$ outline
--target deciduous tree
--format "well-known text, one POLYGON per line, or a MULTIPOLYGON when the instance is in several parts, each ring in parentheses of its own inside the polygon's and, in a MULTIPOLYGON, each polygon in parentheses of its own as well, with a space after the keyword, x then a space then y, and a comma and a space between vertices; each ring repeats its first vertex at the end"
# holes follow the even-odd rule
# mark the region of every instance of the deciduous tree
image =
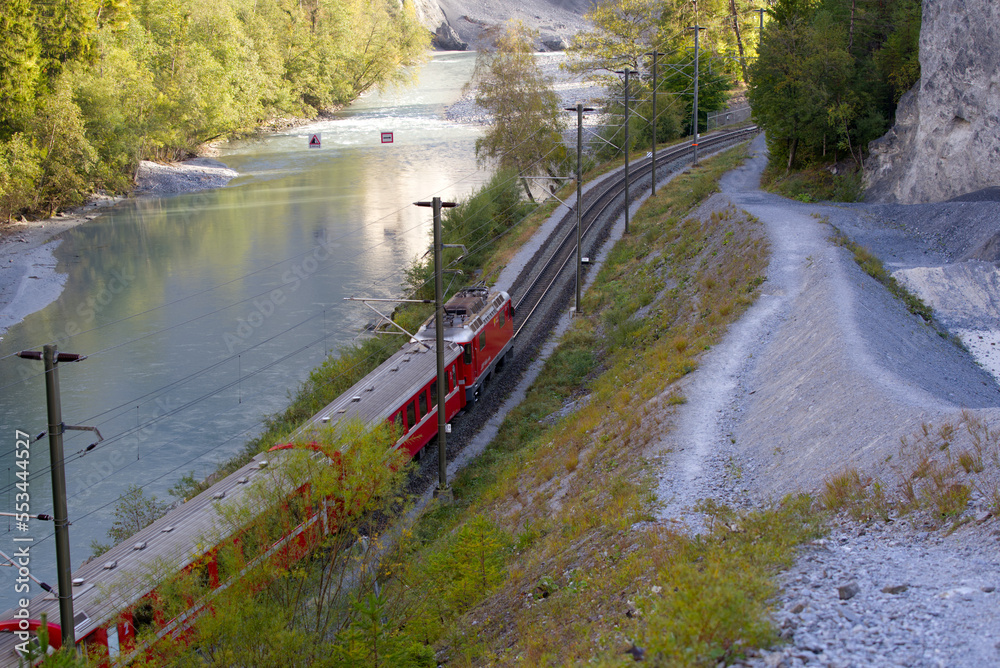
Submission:
POLYGON ((497 35, 494 48, 479 52, 472 82, 477 87, 476 102, 490 114, 489 127, 476 144, 477 156, 482 160, 495 160, 501 168, 514 168, 520 176, 527 196, 533 198, 526 177, 539 174, 555 175, 567 156, 560 137, 564 122, 560 112, 559 99, 552 89, 551 79, 543 74, 533 55, 533 33, 520 22, 513 22, 497 35))

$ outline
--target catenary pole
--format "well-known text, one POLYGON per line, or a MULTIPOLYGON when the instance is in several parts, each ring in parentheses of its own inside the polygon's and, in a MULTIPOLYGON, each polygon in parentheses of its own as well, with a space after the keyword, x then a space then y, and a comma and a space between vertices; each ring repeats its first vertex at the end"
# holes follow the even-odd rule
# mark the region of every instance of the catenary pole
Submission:
POLYGON ((699 77, 699 38, 700 30, 705 28, 703 28, 696 24, 693 28, 688 28, 694 30, 695 36, 694 85, 693 116, 693 165, 697 167, 698 161, 699 128, 698 115, 699 77))
POLYGON ((433 207, 433 248, 435 283, 435 311, 437 390, 438 446, 439 483, 436 494, 439 498, 448 496, 446 438, 446 409, 447 389, 444 359, 445 343, 444 338, 443 261, 442 257, 443 247, 441 228, 441 211, 443 207, 455 207, 456 203, 443 203, 440 197, 434 197, 431 202, 417 202, 416 206, 433 207))
POLYGON ((45 368, 51 477, 53 493, 53 517, 55 533, 59 611, 63 646, 75 648, 75 638, 72 581, 65 469, 63 450, 63 435, 65 427, 62 419, 58 372, 58 362, 75 362, 84 359, 82 355, 67 353, 58 353, 56 345, 43 346, 43 352, 31 351, 21 351, 18 356, 25 359, 42 360, 45 368))
POLYGON ((576 106, 577 116, 577 155, 576 178, 577 246, 576 287, 576 300, 575 307, 577 315, 582 313, 581 301, 582 281, 582 163, 582 144, 584 104, 578 102, 576 106))
POLYGON ((655 196, 656 192, 656 162, 657 140, 657 73, 658 51, 654 50, 652 54, 653 59, 652 64, 652 147, 652 167, 651 176, 652 180, 651 195, 655 196))

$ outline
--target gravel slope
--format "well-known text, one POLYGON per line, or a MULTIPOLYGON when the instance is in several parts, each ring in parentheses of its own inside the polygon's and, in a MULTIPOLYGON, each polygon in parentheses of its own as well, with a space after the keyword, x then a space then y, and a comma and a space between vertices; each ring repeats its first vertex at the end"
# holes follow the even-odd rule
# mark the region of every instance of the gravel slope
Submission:
MULTIPOLYGON (((685 381, 688 401, 675 418, 675 429, 663 440, 657 461, 663 461, 659 493, 667 504, 660 519, 699 527, 699 520, 686 509, 698 499, 711 496, 739 506, 763 504, 790 492, 820 490, 825 479, 849 466, 887 477, 902 436, 918 432, 924 423, 957 422, 964 407, 993 423, 1000 422, 1000 390, 996 381, 972 356, 919 321, 857 267, 848 251, 829 242, 832 223, 903 269, 963 256, 940 241, 950 234, 965 248, 977 245, 967 227, 955 233, 957 217, 940 222, 938 210, 906 208, 906 228, 888 221, 883 207, 806 205, 761 192, 757 185, 767 157, 761 137, 753 145, 753 160, 724 178, 721 192, 705 205, 707 211, 732 203, 763 221, 772 246, 772 263, 759 300, 685 381), (940 238, 927 241, 927 227, 937 227, 940 238)), ((807 547, 785 580, 786 588, 776 605, 776 617, 791 644, 750 660, 750 665, 909 666, 1000 666, 1000 599, 994 589, 1000 585, 1000 524, 984 515, 984 501, 975 497, 968 512, 981 518, 949 535, 904 521, 868 527, 844 519, 829 538, 807 547), (860 591, 843 601, 838 588, 854 582, 860 591)))

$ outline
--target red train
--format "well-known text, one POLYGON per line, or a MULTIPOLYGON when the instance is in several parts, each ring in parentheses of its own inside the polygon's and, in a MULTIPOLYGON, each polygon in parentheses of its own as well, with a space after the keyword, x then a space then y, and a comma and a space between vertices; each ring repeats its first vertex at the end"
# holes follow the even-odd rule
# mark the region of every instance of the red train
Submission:
MULTIPOLYGON (((283 452, 265 453, 98 558, 73 572, 75 637, 79 646, 103 665, 120 665, 140 654, 147 645, 164 636, 181 634, 206 603, 197 601, 169 620, 152 613, 151 599, 156 596, 156 585, 146 578, 149 563, 174 564, 176 573, 197 570, 210 588, 217 588, 236 575, 222 571, 216 557, 220 544, 239 542, 238 532, 221 530, 217 506, 242 507, 250 482, 275 470, 283 452), (137 646, 136 637, 149 629, 156 632, 142 646, 137 646), (219 535, 217 544, 207 548, 203 543, 205 535, 219 535)), ((432 316, 398 352, 310 419, 300 432, 352 417, 369 426, 394 421, 403 433, 396 445, 414 457, 437 433, 435 328, 432 316)), ((462 290, 445 304, 446 417, 448 421, 479 396, 482 387, 511 355, 514 310, 508 293, 473 287, 462 290)), ((13 609, 0 616, 0 666, 18 666, 23 635, 16 633, 25 627, 33 640, 43 612, 49 622, 49 636, 57 643, 60 636, 58 601, 53 594, 41 594, 29 600, 27 625, 13 609)), ((286 561, 297 560, 308 552, 309 538, 329 532, 332 514, 316 508, 297 525, 284 527, 259 559, 279 555, 286 561)))

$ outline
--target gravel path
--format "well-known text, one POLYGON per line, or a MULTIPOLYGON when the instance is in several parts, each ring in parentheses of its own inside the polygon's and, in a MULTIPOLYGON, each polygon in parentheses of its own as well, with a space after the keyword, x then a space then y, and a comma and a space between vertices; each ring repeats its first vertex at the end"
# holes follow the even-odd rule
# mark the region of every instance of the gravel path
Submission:
MULTIPOLYGON (((682 390, 688 400, 675 418, 675 429, 661 442, 660 498, 667 503, 660 518, 698 528, 701 521, 687 510, 697 499, 713 497, 742 508, 764 504, 792 491, 819 491, 827 478, 849 467, 887 477, 902 436, 918 433, 924 424, 956 423, 965 407, 992 424, 1000 421, 1000 390, 994 377, 963 350, 912 315, 855 264, 849 252, 829 241, 835 224, 903 270, 964 257, 940 239, 926 241, 926 228, 940 211, 907 209, 907 228, 889 221, 885 207, 806 205, 761 192, 757 184, 767 158, 762 138, 757 138, 749 163, 724 177, 721 193, 705 204, 706 212, 731 203, 762 220, 772 246, 772 262, 759 300, 706 357, 682 390)), ((842 518, 829 537, 804 548, 794 568, 784 576, 784 592, 775 603, 776 619, 790 644, 749 660, 752 666, 1000 666, 1000 599, 994 589, 1000 585, 1000 523, 988 517, 983 500, 974 496, 967 513, 984 523, 971 522, 952 533, 925 530, 916 518, 868 526, 842 518)), ((976 247, 967 230, 955 234, 956 217, 947 225, 935 222, 943 239, 952 234, 951 246, 976 247)))

